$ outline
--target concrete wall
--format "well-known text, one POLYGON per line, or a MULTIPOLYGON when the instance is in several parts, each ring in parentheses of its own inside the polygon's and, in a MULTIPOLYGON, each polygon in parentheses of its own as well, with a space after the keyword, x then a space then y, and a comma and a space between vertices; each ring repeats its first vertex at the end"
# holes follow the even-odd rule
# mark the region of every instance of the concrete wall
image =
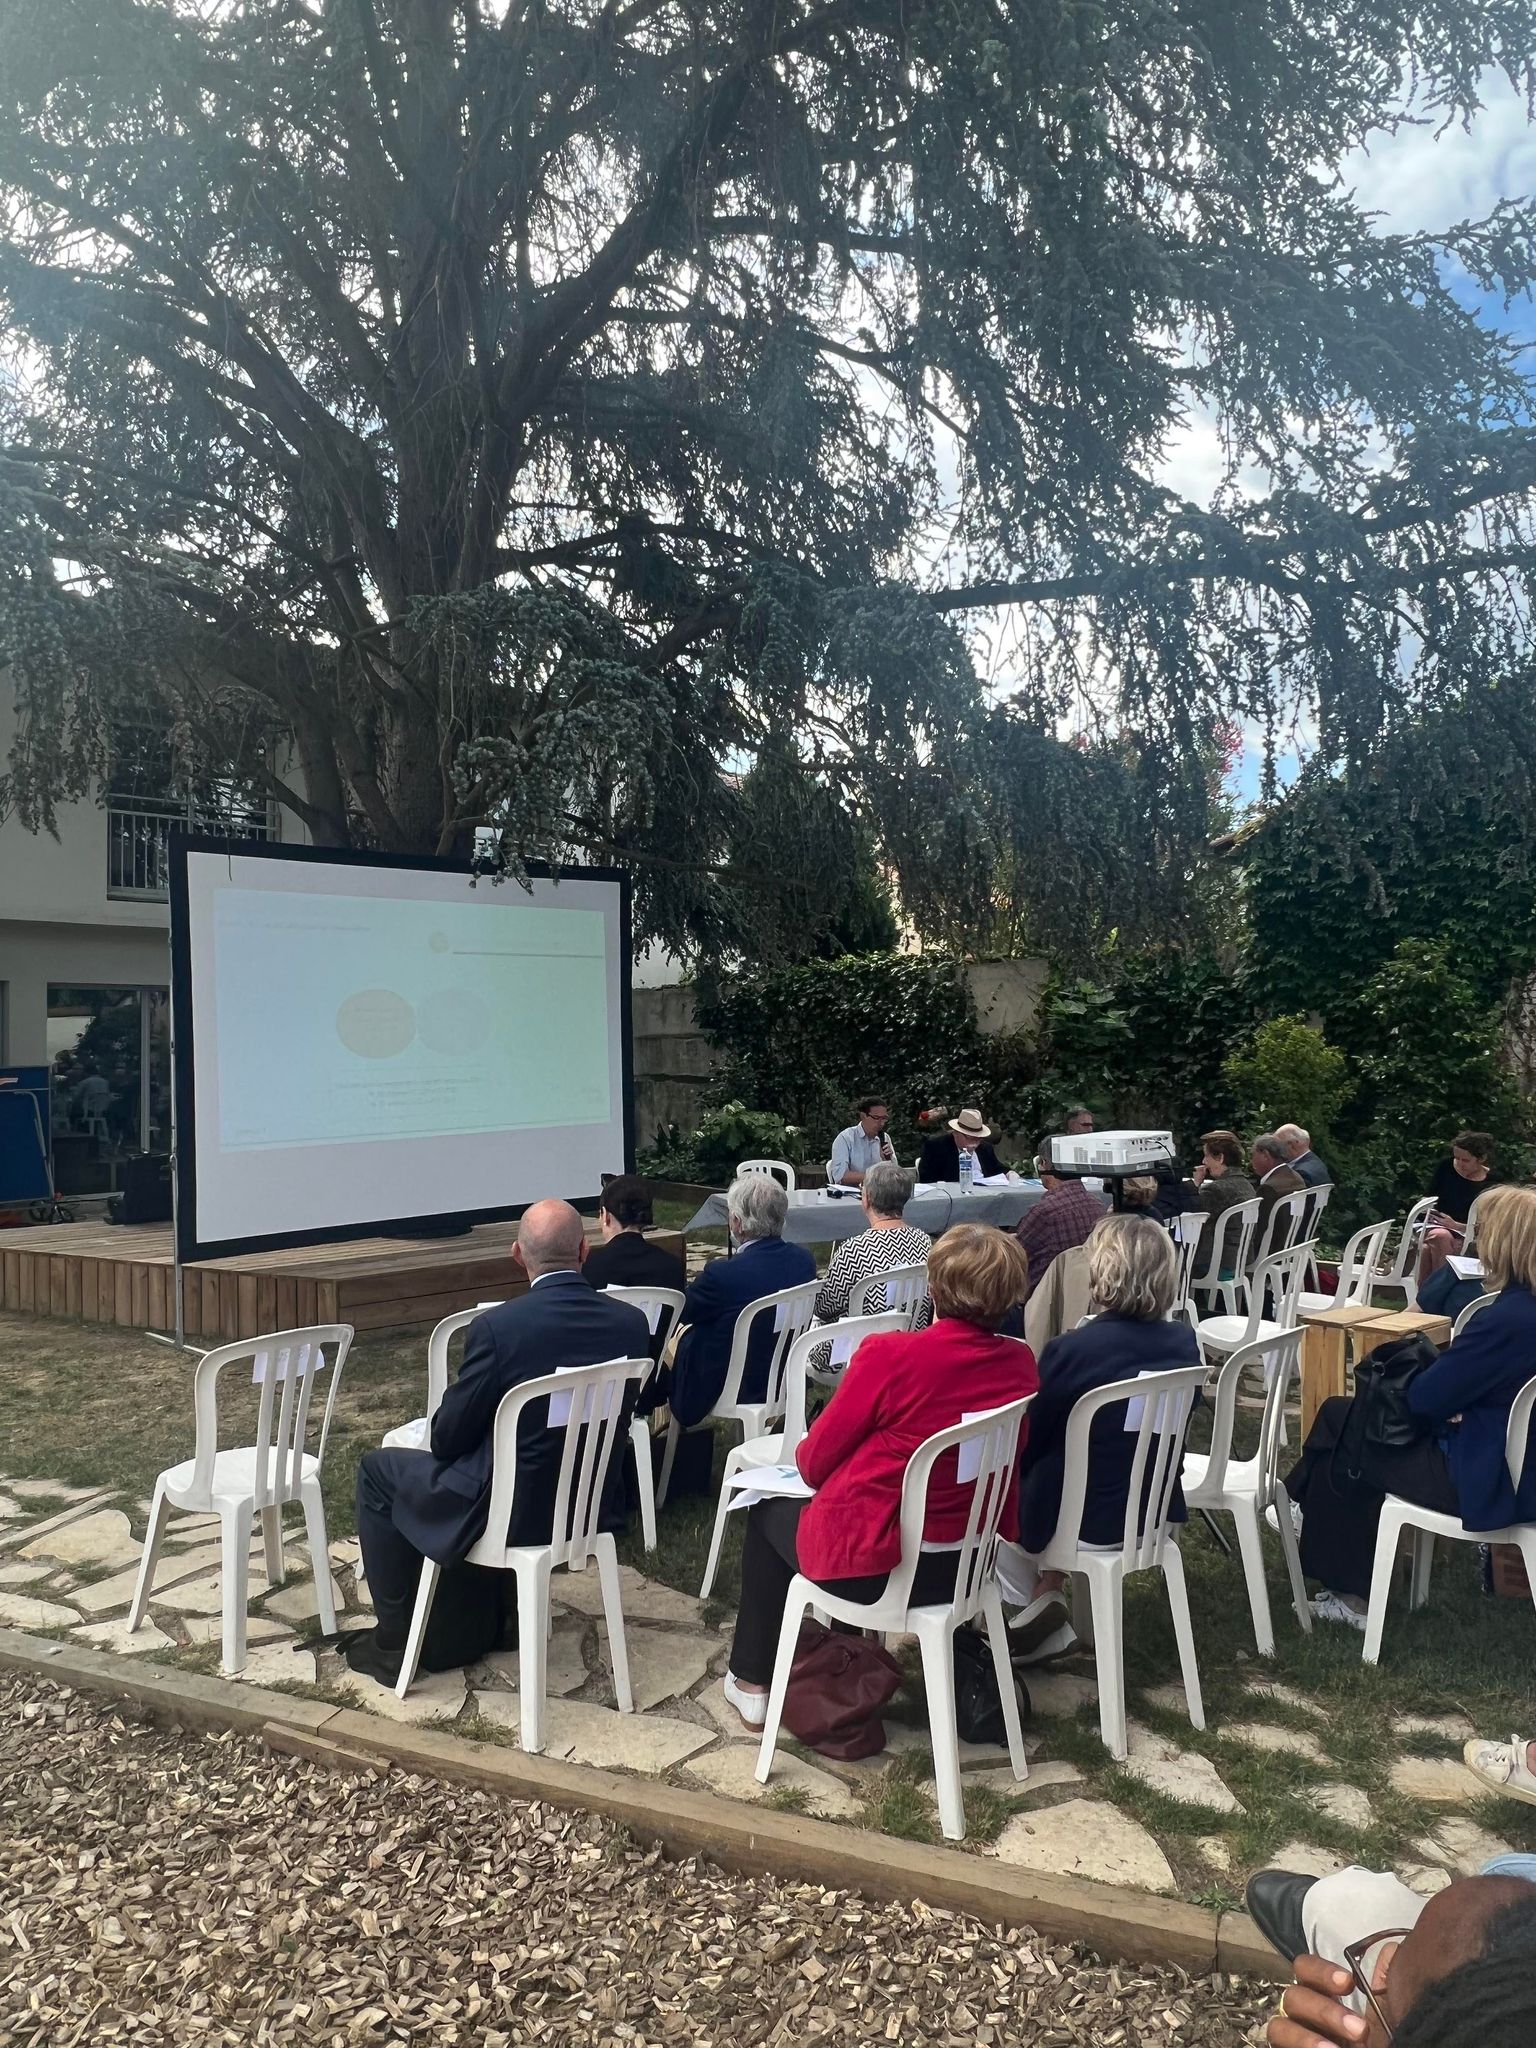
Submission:
POLYGON ((3 1029, 0 1033, 0 1064, 47 1065, 47 990, 50 982, 105 986, 166 988, 169 984, 169 948, 164 909, 161 905, 162 928, 109 928, 49 923, 38 920, 0 920, 0 1001, 3 1005, 3 1029))
POLYGON ((636 1107, 636 1143, 643 1148, 653 1143, 657 1129, 675 1123, 686 1132, 695 1128, 703 1113, 704 1096, 713 1066, 713 1053, 697 1027, 692 986, 684 984, 633 988, 632 1014, 636 1107))

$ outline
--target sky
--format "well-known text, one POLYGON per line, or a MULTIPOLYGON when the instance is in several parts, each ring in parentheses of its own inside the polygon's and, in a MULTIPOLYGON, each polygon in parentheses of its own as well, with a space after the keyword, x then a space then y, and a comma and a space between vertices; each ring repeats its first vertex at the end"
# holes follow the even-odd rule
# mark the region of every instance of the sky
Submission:
MULTIPOLYGON (((1489 214, 1502 198, 1524 198, 1536 190, 1536 132, 1523 99, 1499 74, 1488 74, 1483 89, 1484 108, 1467 129, 1457 125, 1438 133, 1431 122, 1405 127, 1355 155, 1344 166, 1343 177, 1365 209, 1379 216, 1383 232, 1434 231, 1489 214)), ((1500 297, 1485 295, 1459 267, 1447 273, 1454 290, 1488 322, 1530 344, 1532 372, 1536 374, 1536 305, 1522 299, 1506 310, 1500 297)), ((1215 478, 1213 443, 1197 426, 1170 463, 1170 479, 1192 496, 1203 497, 1202 481, 1215 478)), ((1251 737, 1235 775, 1236 794, 1249 802, 1258 794, 1261 752, 1251 737)), ((1293 752, 1281 768, 1286 780, 1295 773, 1299 757, 1293 752)))

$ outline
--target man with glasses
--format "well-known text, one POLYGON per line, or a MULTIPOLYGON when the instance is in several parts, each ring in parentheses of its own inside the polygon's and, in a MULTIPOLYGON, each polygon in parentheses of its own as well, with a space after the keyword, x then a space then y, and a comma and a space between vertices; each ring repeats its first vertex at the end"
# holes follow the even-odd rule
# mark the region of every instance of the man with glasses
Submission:
POLYGON ((895 1162, 896 1154, 886 1131, 889 1112, 884 1098, 868 1096, 857 1103, 857 1122, 837 1134, 832 1147, 829 1168, 829 1185, 860 1186, 868 1169, 879 1162, 895 1162))

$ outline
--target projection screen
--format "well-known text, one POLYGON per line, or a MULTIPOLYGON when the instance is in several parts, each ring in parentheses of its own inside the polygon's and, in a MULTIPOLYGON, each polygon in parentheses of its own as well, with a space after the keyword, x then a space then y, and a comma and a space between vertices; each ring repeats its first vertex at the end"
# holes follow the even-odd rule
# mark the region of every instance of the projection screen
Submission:
POLYGON ((173 840, 171 890, 178 1174, 178 1248, 183 1261, 399 1227, 449 1214, 487 1220, 551 1194, 577 1199, 598 1193, 602 1175, 632 1168, 628 879, 615 870, 566 869, 533 877, 531 891, 447 863, 184 837, 173 840))

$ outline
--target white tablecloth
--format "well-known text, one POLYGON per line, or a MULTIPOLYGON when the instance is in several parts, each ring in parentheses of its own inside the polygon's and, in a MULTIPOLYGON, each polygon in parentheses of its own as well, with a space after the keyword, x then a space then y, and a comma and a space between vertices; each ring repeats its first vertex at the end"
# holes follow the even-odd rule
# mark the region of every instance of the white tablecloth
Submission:
MULTIPOLYGON (((955 1222, 981 1222, 1011 1227, 1042 1198, 1044 1190, 1038 1181, 1027 1181, 1001 1188, 983 1189, 962 1196, 957 1185, 936 1192, 916 1194, 904 1209, 903 1221, 935 1237, 955 1222)), ((843 1198, 828 1196, 823 1190, 804 1190, 790 1196, 784 1237, 795 1243, 836 1242, 866 1229, 868 1222, 856 1193, 843 1198)), ((725 1194, 712 1194, 685 1226, 688 1232, 727 1225, 728 1215, 725 1194)))

